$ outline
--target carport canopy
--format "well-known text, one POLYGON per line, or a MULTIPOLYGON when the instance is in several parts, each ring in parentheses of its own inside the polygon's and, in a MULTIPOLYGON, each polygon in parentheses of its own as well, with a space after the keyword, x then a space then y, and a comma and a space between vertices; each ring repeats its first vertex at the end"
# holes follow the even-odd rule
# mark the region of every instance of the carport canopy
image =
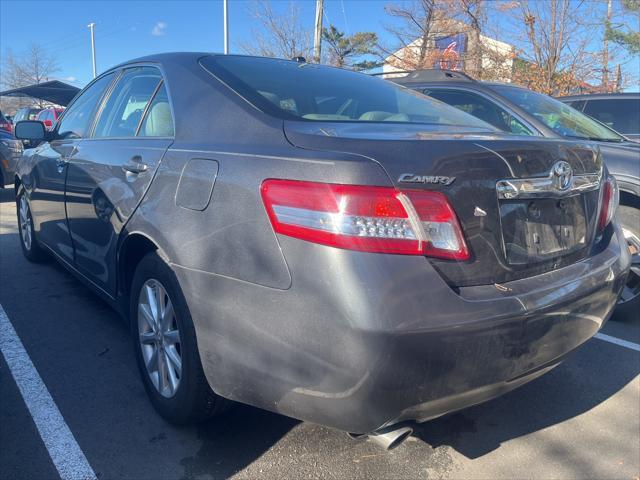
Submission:
POLYGON ((39 99, 63 106, 67 106, 80 90, 79 88, 65 83, 58 80, 54 80, 28 86, 13 89, 0 92, 0 96, 29 97, 39 99))

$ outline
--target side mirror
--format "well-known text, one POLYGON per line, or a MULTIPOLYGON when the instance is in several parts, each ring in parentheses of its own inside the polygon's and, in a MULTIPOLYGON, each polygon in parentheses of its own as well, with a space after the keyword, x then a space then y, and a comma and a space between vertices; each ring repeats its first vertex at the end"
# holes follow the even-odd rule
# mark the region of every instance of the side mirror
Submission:
POLYGON ((17 122, 14 129, 14 134, 17 139, 26 140, 33 142, 40 142, 46 140, 46 130, 44 125, 42 122, 34 120, 26 120, 17 122))

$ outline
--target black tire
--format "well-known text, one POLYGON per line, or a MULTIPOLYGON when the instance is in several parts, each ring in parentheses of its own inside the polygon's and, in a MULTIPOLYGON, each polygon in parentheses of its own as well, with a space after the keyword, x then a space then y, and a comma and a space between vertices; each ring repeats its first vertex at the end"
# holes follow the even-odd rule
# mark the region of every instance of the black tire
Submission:
MULTIPOLYGON (((619 320, 627 322, 640 322, 640 250, 633 255, 631 271, 628 278, 623 295, 619 300, 613 318, 619 320)), ((636 238, 628 238, 628 241, 633 245, 632 249, 637 250, 640 245, 640 210, 626 205, 620 205, 617 214, 621 226, 625 232, 625 236, 633 235, 636 238)))
POLYGON ((130 294, 130 325, 138 367, 147 393, 153 405, 159 414, 168 421, 175 424, 187 424, 202 421, 225 410, 229 402, 213 392, 208 383, 204 374, 199 355, 195 331, 187 304, 174 272, 156 253, 152 252, 146 255, 137 266, 132 283, 130 294), (161 284, 172 304, 175 315, 175 324, 179 330, 181 363, 182 367, 178 385, 172 397, 163 396, 153 382, 144 360, 138 323, 138 303, 142 287, 150 280, 155 280, 161 284))
POLYGON ((18 223, 19 237, 22 251, 26 259, 35 263, 41 263, 48 260, 49 256, 45 249, 40 245, 36 235, 30 208, 27 198, 23 189, 21 188, 16 198, 16 203, 18 223), (21 214, 21 207, 23 200, 26 207, 26 219, 31 236, 30 241, 27 241, 25 237, 25 230, 23 227, 23 217, 21 214))

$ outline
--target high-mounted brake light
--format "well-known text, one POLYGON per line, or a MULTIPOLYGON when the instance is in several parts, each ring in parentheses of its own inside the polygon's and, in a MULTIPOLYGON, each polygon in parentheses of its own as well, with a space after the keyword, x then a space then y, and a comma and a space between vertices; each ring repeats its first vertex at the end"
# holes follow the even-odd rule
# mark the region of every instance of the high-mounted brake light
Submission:
POLYGON ((417 191, 399 191, 394 188, 334 184, 300 181, 271 179, 262 183, 261 192, 266 209, 274 229, 277 233, 316 243, 347 249, 371 252, 430 256, 449 259, 465 260, 470 257, 457 219, 445 196, 439 192, 417 191))
POLYGON ((614 216, 618 207, 619 201, 619 192, 616 180, 613 176, 608 176, 603 184, 602 201, 598 225, 599 230, 603 230, 610 223, 614 216))

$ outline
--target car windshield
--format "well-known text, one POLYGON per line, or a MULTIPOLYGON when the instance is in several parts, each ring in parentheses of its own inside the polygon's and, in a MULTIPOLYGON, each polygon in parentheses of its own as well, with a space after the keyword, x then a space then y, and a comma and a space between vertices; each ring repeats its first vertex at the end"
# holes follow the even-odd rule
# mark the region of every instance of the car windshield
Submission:
POLYGON ((384 80, 367 75, 342 69, 292 61, 257 57, 229 56, 209 56, 201 60, 201 64, 208 70, 256 107, 266 113, 285 119, 309 121, 352 122, 383 122, 412 123, 479 128, 489 131, 499 131, 492 126, 472 116, 431 98, 384 80))
POLYGON ((491 88, 538 119, 548 127, 561 136, 593 140, 602 141, 621 142, 625 139, 614 131, 595 121, 584 114, 561 102, 546 95, 516 87, 500 85, 492 85, 491 88))

